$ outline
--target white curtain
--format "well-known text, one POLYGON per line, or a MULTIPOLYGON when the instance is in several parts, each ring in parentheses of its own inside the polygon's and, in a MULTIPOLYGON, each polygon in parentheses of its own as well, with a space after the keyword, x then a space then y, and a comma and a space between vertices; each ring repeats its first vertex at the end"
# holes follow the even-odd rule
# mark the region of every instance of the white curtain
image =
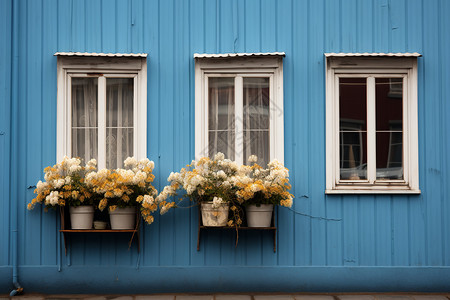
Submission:
POLYGON ((107 78, 106 83, 106 93, 107 97, 106 102, 106 167, 114 169, 114 168, 123 167, 123 161, 128 157, 133 155, 133 135, 134 131, 133 116, 133 78, 107 78))
POLYGON ((248 157, 255 154, 258 158, 258 164, 264 166, 268 163, 270 158, 269 139, 269 125, 270 121, 269 106, 270 101, 269 96, 269 78, 257 78, 249 77, 243 79, 243 85, 244 89, 243 94, 243 103, 244 107, 243 111, 244 145, 243 154, 244 163, 247 163, 248 157))
POLYGON ((212 157, 218 152, 224 153, 226 158, 233 160, 235 159, 235 105, 234 92, 234 78, 230 77, 213 77, 209 79, 209 96, 208 100, 209 112, 208 136, 209 140, 209 147, 208 152, 210 157, 212 157))
POLYGON ((98 78, 78 78, 72 77, 72 144, 71 155, 88 161, 93 158, 98 159, 98 121, 97 117, 98 113, 98 103, 97 99, 98 93, 98 78))

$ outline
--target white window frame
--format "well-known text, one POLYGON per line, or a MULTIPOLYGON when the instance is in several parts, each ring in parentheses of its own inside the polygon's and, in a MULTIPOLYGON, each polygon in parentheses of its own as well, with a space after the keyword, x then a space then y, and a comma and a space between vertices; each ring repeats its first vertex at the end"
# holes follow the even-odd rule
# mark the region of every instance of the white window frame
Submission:
POLYGON ((106 168, 106 78, 134 78, 133 131, 133 156, 139 159, 147 157, 147 68, 146 55, 131 57, 115 57, 112 55, 108 57, 100 56, 89 54, 87 56, 61 55, 57 53, 58 58, 57 65, 57 161, 61 161, 65 155, 71 156, 71 124, 72 119, 71 108, 71 79, 74 77, 98 77, 98 169, 106 168))
POLYGON ((242 85, 244 77, 264 77, 269 78, 270 90, 269 118, 270 122, 269 127, 269 160, 277 159, 284 164, 284 120, 283 97, 283 61, 284 53, 275 53, 277 54, 258 55, 250 56, 253 54, 235 54, 231 57, 223 57, 223 54, 213 55, 202 57, 195 56, 195 150, 196 159, 209 156, 208 129, 208 78, 213 77, 235 77, 235 116, 241 116, 241 118, 236 118, 235 135, 235 161, 240 164, 244 162, 243 151, 237 151, 243 145, 237 145, 243 141, 243 100, 242 85))
POLYGON ((350 57, 342 56, 328 56, 326 64, 326 187, 325 194, 332 194, 420 194, 418 168, 418 120, 417 107, 418 103, 417 96, 417 56, 411 57, 385 57, 377 55, 376 57, 357 57, 353 55, 350 57), (340 176, 339 101, 339 80, 343 77, 360 77, 367 78, 367 180, 340 180, 340 176), (403 78, 403 180, 376 180, 376 170, 375 101, 375 79, 383 77, 394 78, 403 78))

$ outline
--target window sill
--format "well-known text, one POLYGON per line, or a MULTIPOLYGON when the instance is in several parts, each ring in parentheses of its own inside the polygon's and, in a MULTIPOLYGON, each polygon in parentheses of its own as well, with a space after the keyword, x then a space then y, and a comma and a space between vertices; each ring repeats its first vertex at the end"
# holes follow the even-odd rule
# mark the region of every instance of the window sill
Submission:
POLYGON ((419 189, 399 188, 388 188, 390 189, 382 188, 375 188, 359 189, 356 187, 350 188, 346 188, 338 187, 334 189, 327 189, 325 190, 325 194, 412 194, 417 195, 421 194, 421 190, 419 189))

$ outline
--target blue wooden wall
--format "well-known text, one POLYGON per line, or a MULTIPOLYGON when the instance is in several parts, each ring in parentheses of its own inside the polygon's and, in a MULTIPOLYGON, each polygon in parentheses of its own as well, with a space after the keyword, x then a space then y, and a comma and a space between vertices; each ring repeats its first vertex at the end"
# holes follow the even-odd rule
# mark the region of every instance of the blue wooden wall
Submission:
POLYGON ((0 293, 12 290, 12 260, 14 225, 18 221, 18 241, 19 281, 26 291, 55 292, 121 292, 126 293, 192 291, 390 291, 450 291, 450 154, 450 64, 448 51, 450 47, 450 1, 440 0, 170 0, 1 0, 0 8, 0 293), (33 185, 43 177, 43 168, 56 162, 56 59, 53 55, 56 51, 148 53, 148 157, 155 162, 156 188, 161 189, 171 171, 177 170, 194 157, 194 53, 261 52, 284 51, 285 163, 290 171, 297 214, 282 207, 278 211, 278 251, 273 253, 271 236, 261 233, 240 233, 239 245, 235 249, 233 233, 205 234, 200 251, 196 251, 197 213, 195 209, 180 209, 156 219, 155 223, 143 228, 140 255, 135 245, 128 251, 128 237, 96 234, 75 236, 65 257, 58 232, 58 218, 55 212, 27 211, 25 206, 33 197, 33 185), (324 52, 418 52, 424 55, 419 59, 419 155, 421 196, 391 195, 385 196, 361 195, 325 196, 325 91, 324 52), (12 209, 14 201, 18 204, 17 217, 12 209))

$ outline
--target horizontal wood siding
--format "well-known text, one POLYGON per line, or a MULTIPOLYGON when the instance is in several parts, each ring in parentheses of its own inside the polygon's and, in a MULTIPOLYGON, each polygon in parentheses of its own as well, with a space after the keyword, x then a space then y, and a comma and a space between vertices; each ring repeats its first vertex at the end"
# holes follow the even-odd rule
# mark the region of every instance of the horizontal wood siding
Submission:
POLYGON ((229 0, 206 1, 202 0, 23 0, 17 1, 19 9, 18 35, 12 37, 12 1, 0 1, 0 99, 0 157, 0 266, 11 266, 9 248, 11 214, 10 201, 18 201, 19 265, 24 266, 59 266, 63 268, 101 266, 113 269, 117 266, 137 268, 165 266, 196 267, 224 266, 343 267, 396 267, 450 266, 450 173, 450 101, 450 62, 448 52, 450 48, 450 2, 445 0, 350 0, 346 1, 324 0, 229 0), (196 250, 198 212, 195 208, 178 209, 156 219, 155 223, 142 229, 141 253, 136 252, 136 244, 128 251, 127 235, 78 235, 71 239, 68 255, 61 254, 57 214, 53 211, 45 213, 39 208, 27 212, 26 205, 33 197, 33 187, 43 176, 43 168, 56 162, 56 59, 53 55, 56 51, 148 53, 148 157, 155 162, 156 188, 161 191, 170 172, 181 168, 194 158, 194 53, 259 52, 285 51, 284 74, 285 163, 289 170, 295 198, 293 209, 278 208, 277 253, 273 252, 272 237, 265 232, 239 233, 239 244, 235 249, 233 232, 206 233, 201 240, 200 252, 196 250), (419 157, 421 195, 325 195, 325 89, 324 52, 418 52, 424 55, 419 58, 419 157), (18 39, 17 53, 11 53, 11 38, 18 39), (17 67, 18 78, 11 78, 10 70, 17 67), (17 66, 10 62, 17 56, 17 66))

